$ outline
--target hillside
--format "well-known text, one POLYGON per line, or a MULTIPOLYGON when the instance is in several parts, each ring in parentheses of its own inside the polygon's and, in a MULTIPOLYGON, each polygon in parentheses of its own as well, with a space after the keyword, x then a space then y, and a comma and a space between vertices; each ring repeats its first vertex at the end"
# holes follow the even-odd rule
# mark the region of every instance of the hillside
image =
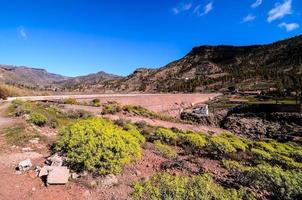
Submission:
POLYGON ((101 72, 91 74, 84 76, 80 76, 61 81, 55 83, 59 85, 60 89, 61 88, 69 90, 77 90, 77 89, 82 91, 84 90, 96 88, 103 88, 103 82, 111 80, 117 80, 121 78, 121 77, 116 75, 105 73, 107 72, 99 71, 101 72))
POLYGON ((30 88, 39 88, 54 87, 53 83, 57 81, 61 81, 66 80, 69 78, 63 76, 47 72, 46 70, 27 67, 21 66, 20 67, 9 65, 0 65, 0 82, 5 84, 23 86, 30 88))
POLYGON ((245 89, 256 89, 267 88, 273 86, 278 82, 288 85, 294 82, 301 81, 302 63, 302 36, 298 36, 293 38, 266 45, 242 46, 204 46, 196 47, 183 58, 158 69, 141 69, 137 70, 126 78, 107 82, 107 89, 122 91, 166 92, 180 91, 187 92, 211 90, 218 90, 235 85, 245 89))
POLYGON ((302 35, 289 39, 266 45, 240 46, 201 46, 193 48, 186 56, 163 67, 158 69, 139 68, 127 77, 122 77, 102 72, 72 78, 50 73, 43 69, 37 69, 26 67, 20 67, 5 65, 0 65, 0 83, 18 85, 33 88, 50 89, 59 88, 64 91, 124 92, 130 92, 134 91, 147 92, 189 92, 212 91, 222 90, 234 85, 244 90, 249 90, 266 89, 272 87, 286 87, 293 90, 302 85, 302 35))
POLYGON ((0 65, 0 84, 14 85, 21 88, 36 89, 41 89, 41 90, 58 88, 68 90, 77 90, 80 88, 89 88, 97 85, 101 85, 105 81, 115 79, 119 79, 120 77, 116 75, 108 74, 102 71, 94 74, 90 74, 85 76, 72 77, 68 77, 56 74, 50 73, 43 69, 40 69, 20 66, 20 67, 9 65, 0 65))

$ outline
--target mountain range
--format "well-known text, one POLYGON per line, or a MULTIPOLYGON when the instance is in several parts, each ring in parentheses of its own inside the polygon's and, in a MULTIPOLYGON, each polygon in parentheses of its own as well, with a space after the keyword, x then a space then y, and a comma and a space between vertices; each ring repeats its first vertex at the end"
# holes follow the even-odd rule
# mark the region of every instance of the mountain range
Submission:
POLYGON ((140 68, 136 70, 128 76, 123 77, 102 72, 72 78, 50 73, 42 69, 37 69, 26 67, 19 67, 4 65, 0 65, 0 82, 25 86, 27 87, 58 88, 62 90, 81 91, 99 91, 128 92, 132 91, 151 92, 190 92, 214 90, 220 90, 234 85, 246 89, 258 89, 272 87, 278 83, 289 84, 302 84, 302 36, 297 36, 292 38, 265 45, 239 46, 229 46, 225 45, 215 46, 204 46, 194 47, 186 56, 163 67, 156 69, 140 68))

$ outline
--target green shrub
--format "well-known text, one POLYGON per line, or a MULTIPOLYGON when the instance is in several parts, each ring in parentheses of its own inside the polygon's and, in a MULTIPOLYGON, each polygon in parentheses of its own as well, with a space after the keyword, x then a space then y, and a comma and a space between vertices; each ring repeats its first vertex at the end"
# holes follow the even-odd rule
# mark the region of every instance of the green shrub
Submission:
POLYGON ((170 129, 164 128, 157 128, 154 134, 155 140, 159 140, 163 143, 171 144, 176 142, 177 138, 178 138, 177 134, 170 129))
POLYGON ((258 161, 259 163, 263 160, 272 163, 270 164, 278 165, 286 169, 302 169, 302 165, 301 160, 302 150, 301 146, 291 142, 285 143, 280 143, 273 140, 263 140, 265 141, 254 142, 252 147, 251 152, 258 161))
POLYGON ((177 153, 176 153, 175 149, 174 149, 171 147, 167 145, 163 144, 159 141, 158 140, 154 142, 154 146, 156 151, 157 151, 165 157, 168 158, 173 159, 177 157, 177 153))
POLYGON ((250 194, 242 189, 238 190, 232 189, 226 189, 221 186, 216 184, 210 176, 206 174, 199 176, 188 177, 176 176, 172 176, 168 174, 164 173, 165 174, 158 174, 154 176, 148 181, 144 183, 135 183, 133 187, 134 191, 132 194, 132 198, 135 200, 145 199, 148 200, 180 200, 185 199, 208 200, 227 200, 252 199, 256 199, 250 194))
POLYGON ((34 112, 30 114, 29 119, 32 123, 38 126, 43 126, 47 123, 48 119, 42 114, 35 112, 34 112))
POLYGON ((242 170, 237 171, 236 177, 238 182, 248 186, 252 186, 260 188, 269 192, 272 199, 288 200, 293 199, 301 199, 302 195, 302 172, 293 170, 284 170, 279 167, 273 167, 267 164, 262 164, 255 167, 249 167, 242 170))
POLYGON ((136 125, 134 125, 130 123, 125 123, 123 126, 124 130, 125 130, 138 140, 139 143, 141 144, 145 142, 145 138, 135 126, 136 125))
POLYGON ((132 134, 124 130, 113 124, 113 122, 104 119, 93 118, 89 119, 79 120, 76 122, 71 124, 61 131, 56 146, 56 150, 66 155, 70 164, 75 168, 79 170, 87 170, 100 173, 99 174, 119 173, 122 169, 124 165, 132 161, 140 158, 141 154, 140 146, 137 138, 133 137, 132 134))
POLYGON ((271 154, 261 149, 253 148, 252 147, 251 152, 252 154, 258 158, 256 159, 263 160, 268 160, 272 159, 272 158, 271 154))
POLYGON ((241 138, 230 133, 224 133, 219 135, 211 137, 210 138, 210 144, 208 145, 209 151, 210 152, 216 151, 219 155, 227 155, 235 153, 239 150, 241 151, 245 151, 247 149, 248 145, 248 141, 241 138))
POLYGON ((29 102, 18 99, 17 99, 13 101, 12 102, 12 103, 10 107, 8 109, 8 114, 16 116, 20 116, 25 114, 29 114, 31 112, 32 108, 32 104, 29 102))
POLYGON ((102 110, 102 114, 115 114, 121 111, 121 107, 117 104, 107 104, 103 106, 102 110))
POLYGON ((93 99, 92 101, 92 105, 96 107, 100 107, 101 106, 100 99, 93 99))
POLYGON ((64 100, 64 104, 69 104, 73 105, 78 104, 77 100, 74 98, 68 98, 64 100))
POLYGON ((203 134, 191 133, 187 133, 189 134, 180 134, 180 142, 182 146, 188 149, 193 153, 196 153, 204 149, 208 142, 206 136, 203 134))

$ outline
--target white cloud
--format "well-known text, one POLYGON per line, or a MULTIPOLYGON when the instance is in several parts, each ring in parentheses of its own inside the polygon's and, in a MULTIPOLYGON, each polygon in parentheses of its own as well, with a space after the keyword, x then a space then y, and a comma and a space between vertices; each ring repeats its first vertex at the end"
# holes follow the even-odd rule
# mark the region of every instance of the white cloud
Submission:
POLYGON ((213 5, 213 1, 210 2, 203 7, 202 6, 201 4, 197 5, 194 10, 194 13, 198 15, 198 16, 202 16, 207 14, 214 9, 213 5))
POLYGON ((299 24, 295 23, 288 23, 282 22, 284 23, 280 23, 278 26, 281 28, 287 29, 285 30, 288 32, 289 32, 299 28, 300 27, 299 24))
POLYGON ((29 37, 28 36, 26 29, 22 26, 18 27, 17 30, 18 34, 21 39, 25 40, 29 37))
POLYGON ((252 8, 256 8, 260 6, 263 2, 263 0, 256 0, 251 6, 252 8))
POLYGON ((190 10, 192 8, 192 4, 190 3, 182 3, 172 9, 173 13, 176 15, 182 12, 184 12, 190 10))
POLYGON ((275 4, 275 7, 269 11, 267 21, 270 22, 271 22, 277 19, 281 19, 286 15, 288 15, 292 13, 292 0, 283 0, 285 1, 281 4, 279 3, 275 4))
POLYGON ((247 16, 243 18, 242 23, 245 23, 254 21, 256 18, 257 17, 251 14, 250 14, 248 15, 247 16))

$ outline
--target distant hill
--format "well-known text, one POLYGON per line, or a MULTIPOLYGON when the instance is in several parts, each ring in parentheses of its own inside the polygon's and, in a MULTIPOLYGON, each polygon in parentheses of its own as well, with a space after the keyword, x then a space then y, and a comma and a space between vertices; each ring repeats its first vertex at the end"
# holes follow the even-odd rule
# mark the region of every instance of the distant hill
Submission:
POLYGON ((105 73, 107 72, 100 71, 100 72, 87 75, 83 76, 80 76, 57 82, 55 83, 58 84, 60 88, 64 88, 68 90, 88 90, 93 89, 104 88, 104 87, 103 83, 110 80, 117 80, 122 78, 123 77, 111 74, 105 73))
POLYGON ((85 76, 72 77, 68 77, 56 74, 50 73, 43 69, 32 68, 30 67, 6 65, 0 65, 0 83, 5 84, 19 86, 22 88, 39 89, 43 90, 44 89, 56 89, 54 88, 75 90, 81 88, 90 88, 96 85, 102 84, 102 82, 114 79, 119 79, 120 77, 116 75, 108 74, 102 71, 94 74, 90 74, 85 76))
POLYGON ((298 36, 293 38, 266 45, 242 46, 202 46, 193 48, 186 56, 163 67, 158 69, 141 69, 137 70, 132 74, 122 79, 110 81, 106 84, 108 89, 118 91, 133 91, 156 92, 171 92, 176 91, 189 92, 211 90, 218 90, 235 85, 245 89, 253 89, 266 88, 275 85, 278 80, 284 84, 290 84, 289 76, 292 76, 302 84, 301 80, 302 74, 302 36, 298 36))
POLYGON ((70 79, 67 77, 56 74, 50 73, 43 69, 39 69, 21 66, 20 67, 9 65, 0 65, 0 82, 12 85, 18 85, 27 87, 32 88, 40 88, 51 87, 54 83, 55 82, 70 79))

